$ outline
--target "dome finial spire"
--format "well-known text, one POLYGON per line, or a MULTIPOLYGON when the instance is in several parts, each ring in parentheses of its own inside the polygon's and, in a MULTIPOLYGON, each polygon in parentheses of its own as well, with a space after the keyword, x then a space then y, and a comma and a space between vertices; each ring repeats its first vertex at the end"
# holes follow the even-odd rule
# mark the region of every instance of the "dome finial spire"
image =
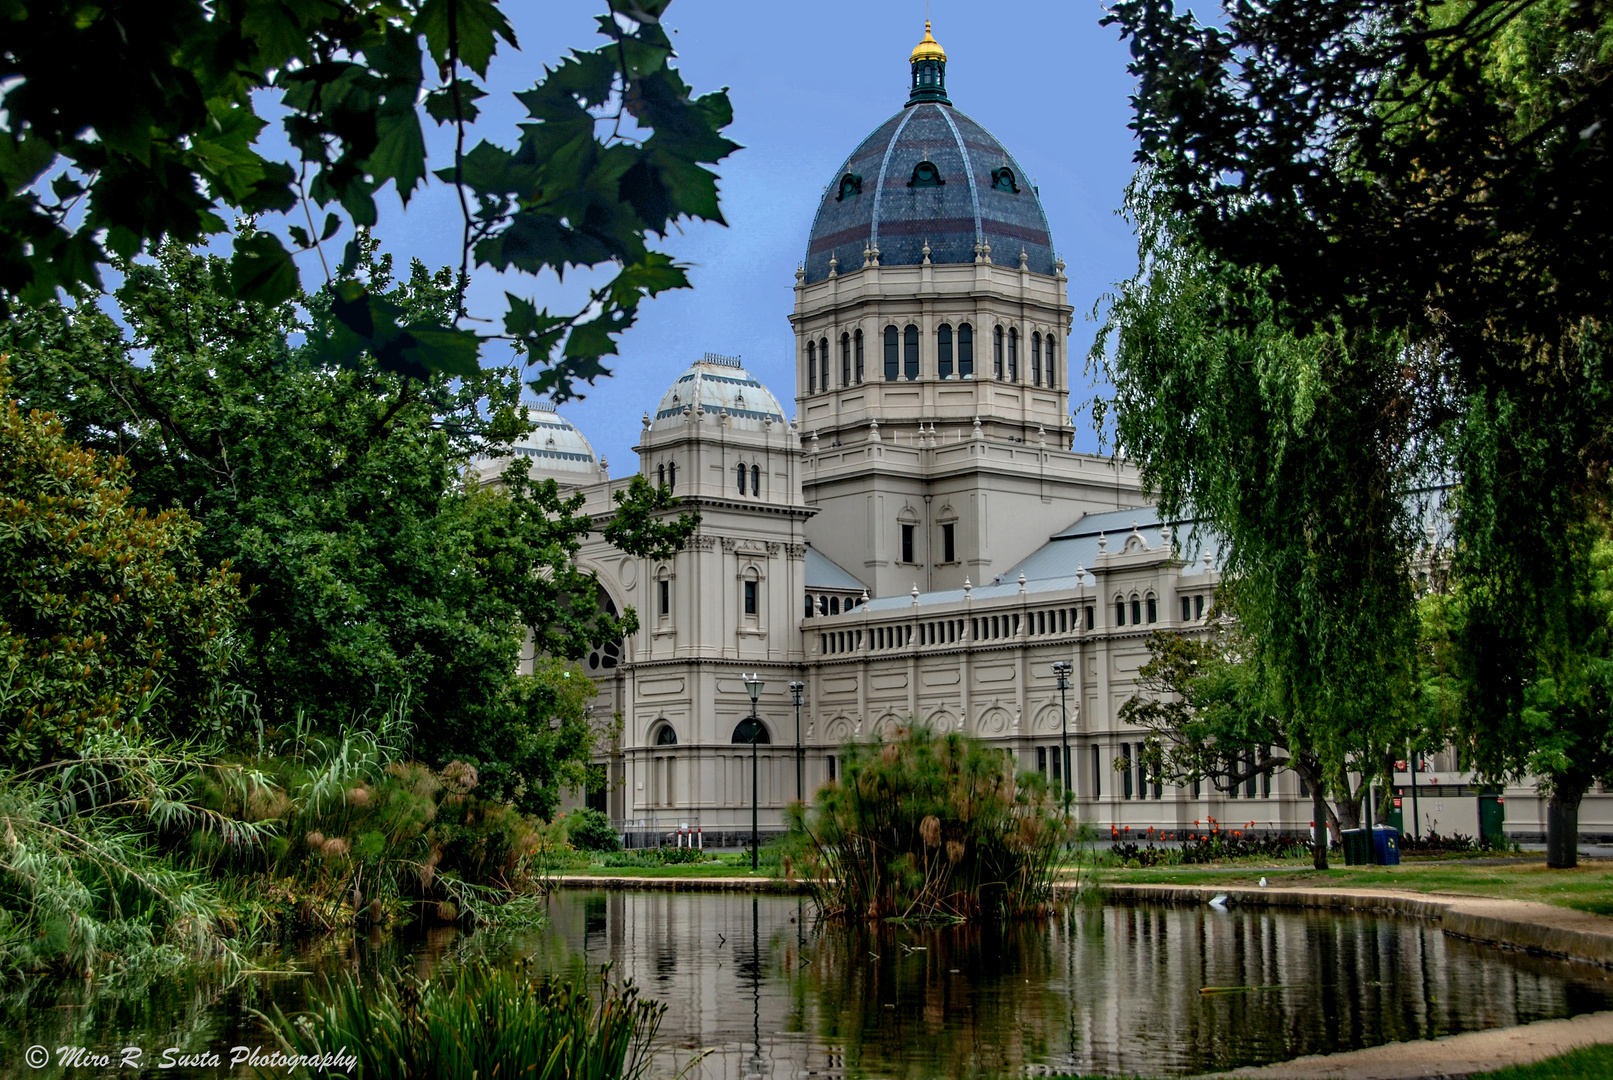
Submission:
POLYGON ((950 103, 945 90, 946 53, 933 36, 930 19, 926 18, 924 37, 911 52, 912 82, 909 106, 925 102, 950 103))

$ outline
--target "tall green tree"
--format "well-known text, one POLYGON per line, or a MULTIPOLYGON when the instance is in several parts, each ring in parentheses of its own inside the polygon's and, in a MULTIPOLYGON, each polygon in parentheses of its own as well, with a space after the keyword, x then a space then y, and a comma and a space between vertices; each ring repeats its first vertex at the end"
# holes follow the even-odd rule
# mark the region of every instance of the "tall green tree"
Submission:
POLYGON ((6 770, 23 770, 71 754, 73 748, 106 733, 184 740, 217 736, 231 718, 225 695, 236 616, 244 602, 239 576, 226 560, 212 564, 197 554, 199 526, 182 507, 150 512, 132 501, 125 461, 75 445, 52 414, 19 408, 8 363, 0 351, 0 705, 0 762, 6 770))
MULTIPOLYGON (((606 611, 597 582, 574 563, 581 542, 594 526, 581 497, 529 478, 526 458, 514 457, 497 487, 480 487, 466 475, 475 456, 501 453, 530 427, 519 404, 521 383, 513 369, 486 369, 464 379, 406 378, 362 357, 343 367, 324 363, 321 339, 336 331, 328 296, 266 309, 216 286, 226 264, 169 245, 154 264, 131 264, 117 298, 125 329, 95 306, 24 308, 0 332, 14 352, 18 395, 26 405, 56 409, 70 437, 127 459, 131 500, 157 510, 182 506, 200 527, 194 543, 201 559, 230 563, 251 595, 232 638, 233 673, 271 726, 304 717, 327 729, 401 700, 417 734, 416 753, 437 765, 456 756, 478 764, 488 794, 537 793, 553 770, 549 722, 562 716, 552 684, 517 675, 522 656, 534 651, 564 660, 635 631, 636 614, 606 611)), ((624 518, 606 527, 612 543, 635 554, 672 550, 692 532, 695 519, 677 516, 667 493, 637 479, 618 495, 624 518)), ((367 290, 401 311, 437 318, 455 303, 454 272, 429 273, 417 262, 403 281, 365 242, 357 269, 367 290)))
POLYGON ((671 0, 612 0, 598 20, 603 46, 571 52, 518 97, 528 112, 512 147, 485 140, 469 145, 491 63, 501 45, 518 47, 500 0, 107 0, 9 0, 0 11, 0 316, 17 299, 39 303, 63 291, 83 297, 99 292, 108 262, 151 252, 163 240, 187 246, 230 231, 228 219, 243 215, 224 287, 237 297, 273 306, 298 294, 300 273, 280 234, 322 264, 332 312, 343 331, 329 339, 328 360, 364 352, 385 369, 420 377, 434 371, 473 376, 484 336, 464 328, 464 283, 473 265, 532 274, 613 264, 617 272, 575 313, 557 313, 510 295, 501 334, 538 367, 535 388, 564 400, 578 380, 593 382, 645 298, 689 284, 682 268, 648 244, 684 218, 722 222, 713 165, 738 147, 721 133, 733 116, 726 92, 695 96, 671 63, 675 53, 660 20, 671 0), (461 211, 461 255, 453 305, 434 317, 398 310, 349 273, 359 257, 357 230, 377 223, 377 196, 389 182, 403 205, 433 177, 454 188, 461 211), (453 132, 452 160, 428 173, 427 121, 453 132), (263 131, 278 117, 297 160, 273 161, 259 149, 263 131), (338 268, 324 251, 346 228, 350 238, 338 268))
POLYGON ((1579 611, 1587 602, 1587 541, 1605 527, 1613 388, 1607 369, 1610 305, 1608 186, 1613 174, 1613 5, 1604 0, 1348 0, 1237 0, 1223 5, 1224 22, 1208 25, 1160 0, 1122 0, 1108 18, 1133 42, 1139 158, 1154 172, 1160 196, 1207 253, 1254 274, 1280 322, 1301 329, 1327 321, 1352 332, 1404 334, 1407 345, 1397 366, 1383 369, 1408 400, 1431 396, 1434 406, 1418 415, 1415 436, 1456 480, 1452 570, 1464 594, 1454 667, 1469 683, 1462 720, 1481 770, 1496 779, 1517 777, 1534 761, 1551 795, 1552 864, 1571 863, 1583 769, 1555 770, 1533 754, 1528 702, 1545 681, 1558 685, 1599 646, 1579 611))
POLYGON ((1428 402, 1407 396, 1395 375, 1406 347, 1404 336, 1323 322, 1300 329, 1284 323, 1264 282, 1267 273, 1227 264, 1205 250, 1144 174, 1129 200, 1140 238, 1141 269, 1115 296, 1091 357, 1114 387, 1113 403, 1099 403, 1100 424, 1113 414, 1114 433, 1169 519, 1192 521, 1200 543, 1217 546, 1223 579, 1216 606, 1236 620, 1247 707, 1223 737, 1235 740, 1239 724, 1263 728, 1256 745, 1284 745, 1297 768, 1304 761, 1318 802, 1317 830, 1323 829, 1322 792, 1332 788, 1345 828, 1358 824, 1360 788, 1352 788, 1351 773, 1369 784, 1402 736, 1413 686, 1416 638, 1410 563, 1421 543, 1413 491, 1426 459, 1414 435, 1428 402))

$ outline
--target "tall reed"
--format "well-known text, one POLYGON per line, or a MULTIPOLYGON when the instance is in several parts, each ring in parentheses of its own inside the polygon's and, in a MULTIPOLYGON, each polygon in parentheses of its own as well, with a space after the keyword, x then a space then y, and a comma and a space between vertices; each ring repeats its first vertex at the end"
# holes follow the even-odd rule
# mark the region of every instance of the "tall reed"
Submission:
POLYGON ((842 749, 842 780, 820 788, 810 805, 792 807, 787 847, 792 871, 803 875, 822 914, 834 918, 962 921, 1038 914, 1048 907, 1057 858, 1078 829, 1037 773, 1016 774, 1011 755, 958 734, 937 735, 923 726, 901 729, 889 743, 854 743, 842 749))
POLYGON ((653 1042, 666 1006, 640 997, 635 986, 609 982, 606 969, 600 972, 596 995, 584 981, 530 973, 521 968, 474 965, 447 977, 366 992, 350 974, 327 988, 310 1011, 288 1019, 278 1008, 266 1019, 285 1053, 313 1057, 346 1052, 358 1060, 352 1080, 471 1080, 496 1077, 500 1080, 636 1080, 649 1070, 653 1042))

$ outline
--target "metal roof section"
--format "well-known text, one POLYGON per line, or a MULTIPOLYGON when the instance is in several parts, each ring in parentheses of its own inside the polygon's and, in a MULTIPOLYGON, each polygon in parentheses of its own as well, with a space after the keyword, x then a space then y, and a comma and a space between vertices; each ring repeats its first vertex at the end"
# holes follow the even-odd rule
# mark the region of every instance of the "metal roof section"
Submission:
POLYGON ((672 384, 664 394, 653 416, 650 430, 668 430, 680 425, 686 412, 699 408, 709 412, 726 413, 732 426, 744 430, 762 430, 767 423, 784 424, 783 409, 776 397, 742 366, 739 358, 707 353, 672 384))
POLYGON ((585 436, 568 420, 559 414, 551 402, 524 402, 530 422, 535 424, 534 430, 514 442, 508 450, 496 455, 480 455, 477 460, 497 466, 491 470, 480 470, 490 475, 503 470, 513 457, 532 459, 530 474, 537 479, 549 476, 573 479, 593 476, 598 470, 597 456, 585 436))
POLYGON ((806 548, 804 568, 805 587, 810 590, 830 590, 860 592, 867 589, 863 583, 828 557, 807 544, 806 548))

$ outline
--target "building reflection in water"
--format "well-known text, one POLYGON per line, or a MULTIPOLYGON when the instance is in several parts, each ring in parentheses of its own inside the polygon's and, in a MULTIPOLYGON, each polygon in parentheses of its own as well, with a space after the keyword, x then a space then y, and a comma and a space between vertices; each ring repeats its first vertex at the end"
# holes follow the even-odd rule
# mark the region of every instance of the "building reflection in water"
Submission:
POLYGON ((721 1078, 859 1075, 964 1076, 1051 1070, 1113 1074, 1178 1075, 1613 1008, 1613 979, 1605 972, 1481 947, 1445 937, 1433 924, 1314 912, 1215 912, 1205 908, 1078 907, 1053 919, 1005 928, 915 929, 809 926, 811 907, 796 898, 664 892, 562 893, 552 901, 553 924, 542 947, 555 961, 605 963, 669 1007, 661 1030, 668 1073, 706 1051, 688 1075, 721 1078))

